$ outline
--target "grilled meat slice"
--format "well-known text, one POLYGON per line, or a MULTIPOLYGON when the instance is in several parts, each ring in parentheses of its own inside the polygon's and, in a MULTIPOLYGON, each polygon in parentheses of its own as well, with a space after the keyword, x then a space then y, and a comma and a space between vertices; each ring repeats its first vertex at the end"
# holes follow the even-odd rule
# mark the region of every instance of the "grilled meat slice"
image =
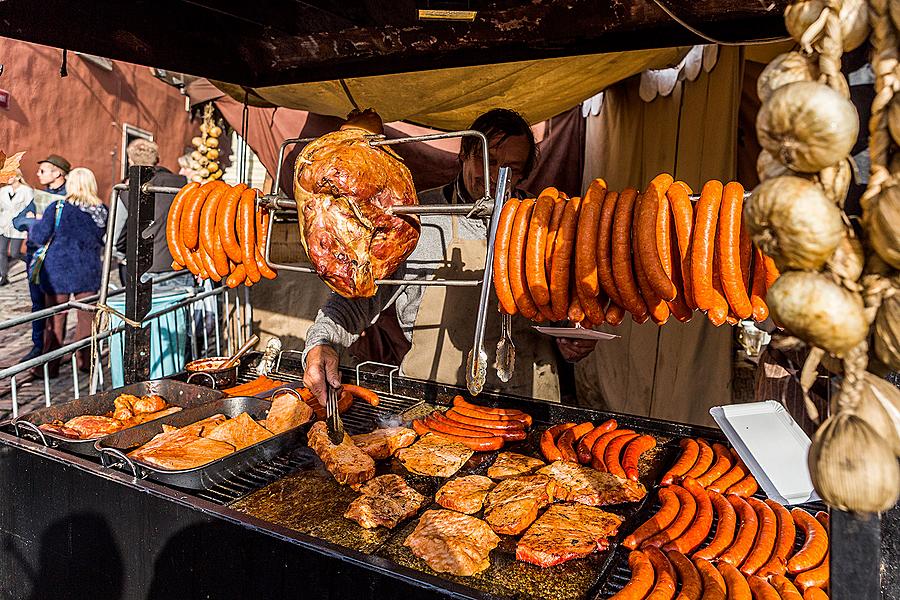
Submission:
POLYGON ((291 393, 281 393, 275 395, 272 401, 272 406, 263 425, 271 432, 276 435, 308 422, 312 419, 313 409, 306 403, 291 393))
POLYGON ((485 499, 488 493, 495 484, 490 478, 479 475, 470 475, 451 480, 442 486, 436 493, 435 501, 445 508, 467 514, 473 514, 481 510, 485 499))
POLYGON ((343 516, 355 521, 365 528, 374 528, 379 526, 394 528, 401 522, 415 515, 426 503, 426 498, 407 484, 403 478, 394 474, 390 474, 376 477, 361 485, 359 489, 362 495, 353 501, 343 516))
POLYGON ((313 424, 308 435, 308 444, 325 464, 326 468, 340 484, 357 484, 371 479, 375 474, 375 464, 371 457, 355 446, 346 434, 343 441, 337 445, 332 444, 328 437, 326 422, 320 421, 313 424))
POLYGON ((86 439, 104 436, 113 433, 122 429, 122 423, 114 418, 94 415, 83 415, 72 418, 63 425, 68 429, 76 431, 81 439, 86 439))
POLYGON ((194 441, 205 431, 210 430, 227 419, 223 414, 217 414, 180 428, 171 428, 167 425, 162 425, 163 433, 158 434, 142 446, 127 455, 140 459, 143 454, 160 447, 175 448, 183 446, 194 441))
POLYGON ((230 454, 236 450, 234 446, 223 441, 200 437, 195 437, 192 441, 182 446, 175 447, 169 446, 159 447, 144 453, 139 457, 142 461, 164 469, 173 470, 189 469, 201 466, 230 454))
POLYGON ((485 502, 484 518, 494 531, 501 534, 518 535, 528 527, 536 518, 539 510, 552 502, 554 481, 543 475, 532 475, 507 479, 498 484, 488 495, 485 502))
POLYGON ((555 495, 557 499, 596 506, 638 501, 646 495, 646 489, 641 483, 598 471, 589 467, 566 461, 555 461, 554 463, 538 470, 537 473, 551 477, 556 483, 555 495))
POLYGON ((620 517, 597 508, 576 503, 553 505, 529 528, 519 541, 516 548, 516 559, 543 567, 549 567, 570 560, 589 555, 595 551, 608 549, 609 543, 608 538, 616 533, 622 522, 620 517))
POLYGON ((273 437, 272 433, 254 421, 248 413, 244 412, 231 419, 225 421, 208 432, 203 432, 202 437, 224 442, 233 446, 238 450, 248 447, 269 438, 273 437))
POLYGON ((448 510, 429 510, 422 515, 415 529, 407 538, 404 543, 418 557, 425 561, 434 571, 462 576, 471 576, 487 569, 490 565, 489 554, 499 543, 499 538, 483 520, 448 510))
POLYGON ((443 477, 449 477, 456 473, 475 452, 460 443, 449 440, 438 434, 427 434, 410 447, 398 450, 396 455, 408 470, 421 475, 443 477))
POLYGON ((375 460, 381 460, 389 458, 399 449, 407 447, 415 442, 417 435, 414 430, 403 427, 391 427, 389 428, 377 429, 368 433, 356 435, 351 438, 354 444, 375 460))
POLYGON ((497 457, 494 463, 488 468, 487 473, 488 477, 499 480, 531 474, 536 470, 546 464, 542 460, 532 457, 512 452, 501 452, 497 457))

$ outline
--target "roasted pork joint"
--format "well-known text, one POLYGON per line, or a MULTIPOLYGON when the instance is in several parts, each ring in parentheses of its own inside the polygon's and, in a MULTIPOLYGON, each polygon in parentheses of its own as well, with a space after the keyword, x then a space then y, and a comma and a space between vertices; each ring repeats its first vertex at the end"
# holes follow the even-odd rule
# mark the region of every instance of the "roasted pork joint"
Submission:
POLYGON ((411 174, 401 160, 386 146, 371 146, 369 142, 373 134, 383 133, 381 118, 371 110, 362 112, 354 111, 340 130, 323 136, 305 146, 296 160, 294 179, 294 196, 297 201, 301 240, 317 273, 334 291, 348 298, 372 297, 377 289, 375 281, 393 273, 415 248, 420 230, 418 218, 408 215, 394 215, 389 211, 393 206, 416 205, 417 199, 411 174))
POLYGON ((490 567, 489 554, 499 543, 500 539, 483 520, 449 510, 429 510, 422 515, 415 529, 405 540, 404 545, 410 548, 413 554, 426 562, 430 568, 437 572, 448 573, 460 576, 472 576, 490 567))
POLYGON ((359 490, 362 495, 351 503, 344 516, 359 523, 362 527, 369 528, 381 527, 393 528, 403 521, 414 515, 422 508, 426 501, 425 497, 407 484, 405 480, 398 475, 389 474, 373 478, 360 486, 359 490))
POLYGON ((608 538, 615 534, 622 522, 621 518, 598 508, 577 504, 558 504, 550 507, 526 532, 519 541, 516 548, 516 559, 543 567, 548 567, 570 560, 588 555, 596 551, 608 549, 609 543, 608 538))

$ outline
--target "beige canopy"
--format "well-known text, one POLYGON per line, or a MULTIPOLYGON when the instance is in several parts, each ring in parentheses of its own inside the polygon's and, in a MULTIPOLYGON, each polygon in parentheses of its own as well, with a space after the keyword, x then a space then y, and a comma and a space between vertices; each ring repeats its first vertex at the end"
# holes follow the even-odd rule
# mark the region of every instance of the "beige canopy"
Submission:
POLYGON ((325 115, 344 116, 356 106, 376 108, 386 122, 403 120, 439 129, 456 130, 466 128, 479 114, 499 106, 518 110, 531 123, 536 123, 561 113, 615 83, 647 69, 661 68, 679 61, 690 48, 661 49, 620 52, 427 71, 250 89, 218 81, 215 85, 242 103, 246 95, 250 104, 258 106, 278 106, 299 109, 325 115))

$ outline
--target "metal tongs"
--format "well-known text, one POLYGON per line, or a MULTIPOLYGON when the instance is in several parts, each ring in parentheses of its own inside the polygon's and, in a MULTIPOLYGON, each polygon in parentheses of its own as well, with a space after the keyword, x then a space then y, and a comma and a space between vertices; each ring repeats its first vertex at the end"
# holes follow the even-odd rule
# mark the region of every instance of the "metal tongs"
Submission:
POLYGON ((344 427, 339 412, 339 397, 337 392, 337 388, 332 387, 326 379, 327 398, 325 403, 326 413, 326 423, 328 436, 333 445, 337 445, 343 442, 345 435, 344 427))
POLYGON ((484 274, 482 283, 479 310, 476 325, 473 347, 468 356, 466 376, 467 388, 472 395, 478 395, 483 389, 486 377, 487 367, 487 355, 484 349, 484 331, 489 298, 492 286, 493 275, 492 270, 493 264, 494 242, 499 222, 499 216, 503 205, 509 196, 508 183, 509 168, 505 167, 500 167, 498 176, 494 204, 488 234, 484 274))

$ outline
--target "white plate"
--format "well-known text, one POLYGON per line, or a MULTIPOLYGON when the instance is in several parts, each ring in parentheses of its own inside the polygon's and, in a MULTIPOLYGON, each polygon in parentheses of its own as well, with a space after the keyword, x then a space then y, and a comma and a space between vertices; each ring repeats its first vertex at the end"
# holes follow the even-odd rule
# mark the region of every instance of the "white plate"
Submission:
POLYGON ((709 412, 736 450, 768 497, 783 504, 790 505, 819 500, 814 490, 808 471, 807 456, 811 441, 781 403, 772 400, 763 402, 712 407, 709 412))
POLYGON ((620 336, 613 334, 593 330, 580 327, 561 327, 539 326, 534 326, 534 329, 543 334, 558 338, 590 339, 597 340, 607 340, 619 338, 620 336))

